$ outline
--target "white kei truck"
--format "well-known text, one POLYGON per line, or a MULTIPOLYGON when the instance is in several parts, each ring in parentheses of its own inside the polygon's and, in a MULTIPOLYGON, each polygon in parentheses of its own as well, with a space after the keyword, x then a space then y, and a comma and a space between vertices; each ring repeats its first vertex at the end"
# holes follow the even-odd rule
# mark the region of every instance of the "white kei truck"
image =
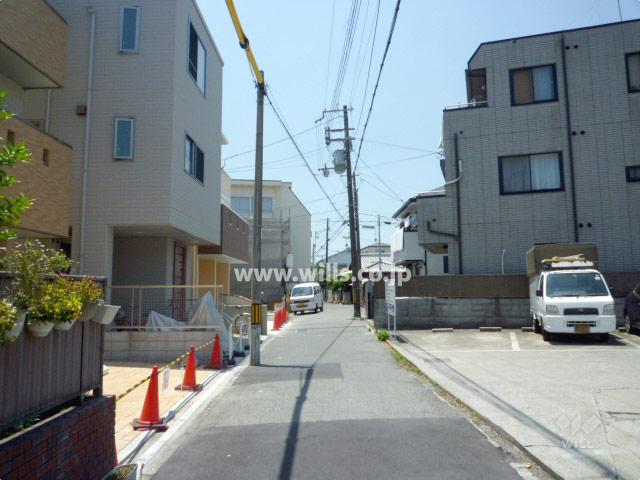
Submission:
POLYGON ((603 276, 597 269, 597 248, 595 244, 582 243, 578 244, 552 244, 538 245, 527 251, 527 272, 529 280, 530 314, 534 332, 541 333, 545 341, 549 341, 553 334, 596 334, 601 341, 607 341, 609 333, 616 330, 616 317, 614 307, 614 300, 603 276))

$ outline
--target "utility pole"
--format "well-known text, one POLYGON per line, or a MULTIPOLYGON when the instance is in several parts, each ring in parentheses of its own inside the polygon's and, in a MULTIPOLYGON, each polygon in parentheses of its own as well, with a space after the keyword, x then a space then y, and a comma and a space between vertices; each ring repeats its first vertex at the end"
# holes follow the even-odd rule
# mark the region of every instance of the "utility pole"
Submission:
POLYGON ((355 183, 351 165, 351 141, 348 114, 349 110, 345 104, 342 109, 325 111, 322 113, 342 112, 344 120, 344 129, 326 129, 325 141, 328 145, 333 142, 343 142, 346 168, 349 211, 350 242, 351 258, 352 282, 352 292, 354 312, 354 318, 360 318, 360 284, 358 276, 360 269, 360 254, 358 228, 358 220, 355 183), (344 138, 340 139, 331 139, 331 133, 339 131, 344 132, 344 138))
POLYGON ((253 231, 252 265, 253 271, 251 277, 251 295, 252 299, 251 318, 251 327, 249 331, 250 355, 250 365, 260 365, 260 344, 262 308, 261 301, 261 293, 256 278, 256 273, 261 267, 262 202, 263 160, 263 120, 265 88, 264 73, 259 68, 250 46, 249 41, 242 28, 233 0, 225 0, 239 40, 240 46, 245 52, 249 63, 256 80, 257 94, 256 146, 255 163, 253 231))
MULTIPOLYGON (((255 169, 254 190, 253 239, 252 261, 253 273, 251 277, 251 293, 252 305, 260 304, 260 317, 262 312, 261 305, 262 302, 260 288, 260 284, 257 282, 256 275, 261 267, 261 245, 262 223, 262 193, 263 171, 263 136, 264 102, 265 90, 264 77, 262 77, 264 82, 257 85, 257 106, 256 139, 255 169)), ((250 331, 250 365, 260 365, 261 321, 259 322, 252 318, 252 323, 250 331)), ((259 72, 264 76, 264 72, 259 72)))
POLYGON ((360 308, 360 295, 359 280, 358 276, 360 271, 360 253, 358 248, 357 233, 357 223, 354 202, 354 185, 352 173, 351 158, 351 142, 347 106, 343 105, 344 127, 344 141, 348 192, 350 235, 352 274, 352 284, 353 316, 358 319, 361 317, 360 308))
POLYGON ((325 267, 324 272, 325 294, 326 295, 328 291, 328 254, 329 231, 329 218, 326 218, 325 244, 325 250, 324 263, 325 267))

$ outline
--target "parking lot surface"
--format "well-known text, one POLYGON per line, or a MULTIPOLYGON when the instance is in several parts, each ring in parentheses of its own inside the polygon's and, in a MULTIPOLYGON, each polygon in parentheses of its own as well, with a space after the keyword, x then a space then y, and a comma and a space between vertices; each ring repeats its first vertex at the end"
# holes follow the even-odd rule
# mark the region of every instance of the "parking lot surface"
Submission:
POLYGON ((541 462, 563 477, 576 479, 609 478, 640 479, 640 336, 616 333, 605 344, 592 337, 559 337, 548 343, 537 334, 515 330, 505 330, 498 332, 480 332, 476 330, 456 330, 452 332, 402 331, 393 345, 429 377, 509 435, 541 462))

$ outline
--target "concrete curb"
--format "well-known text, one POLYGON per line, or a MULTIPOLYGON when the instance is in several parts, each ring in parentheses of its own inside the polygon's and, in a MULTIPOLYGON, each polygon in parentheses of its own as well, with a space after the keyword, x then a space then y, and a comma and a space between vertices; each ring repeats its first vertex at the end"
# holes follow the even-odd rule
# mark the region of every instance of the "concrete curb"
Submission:
MULTIPOLYGON (((514 445, 523 452, 535 462, 547 473, 554 478, 560 480, 564 479, 548 465, 505 430, 483 414, 446 388, 440 383, 435 381, 429 373, 419 366, 421 360, 404 348, 395 341, 390 340, 387 342, 390 347, 405 358, 415 368, 449 395, 466 408, 474 412, 478 417, 501 435, 508 439, 514 445)), ((400 335, 397 336, 407 344, 411 343, 408 340, 400 335)))

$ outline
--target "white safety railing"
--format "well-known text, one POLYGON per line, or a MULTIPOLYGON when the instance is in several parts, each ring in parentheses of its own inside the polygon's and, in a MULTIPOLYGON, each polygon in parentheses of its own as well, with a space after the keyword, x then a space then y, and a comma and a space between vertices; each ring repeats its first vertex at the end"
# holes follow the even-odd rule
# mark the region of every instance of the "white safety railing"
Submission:
POLYGON ((134 329, 143 331, 148 328, 158 328, 157 325, 148 326, 148 321, 152 312, 160 318, 174 319, 176 323, 169 328, 173 330, 186 329, 194 330, 215 329, 210 326, 190 323, 197 303, 202 299, 205 294, 210 293, 216 310, 222 317, 222 306, 221 301, 223 289, 222 285, 112 285, 111 290, 111 303, 122 306, 111 327, 115 329, 134 329))

